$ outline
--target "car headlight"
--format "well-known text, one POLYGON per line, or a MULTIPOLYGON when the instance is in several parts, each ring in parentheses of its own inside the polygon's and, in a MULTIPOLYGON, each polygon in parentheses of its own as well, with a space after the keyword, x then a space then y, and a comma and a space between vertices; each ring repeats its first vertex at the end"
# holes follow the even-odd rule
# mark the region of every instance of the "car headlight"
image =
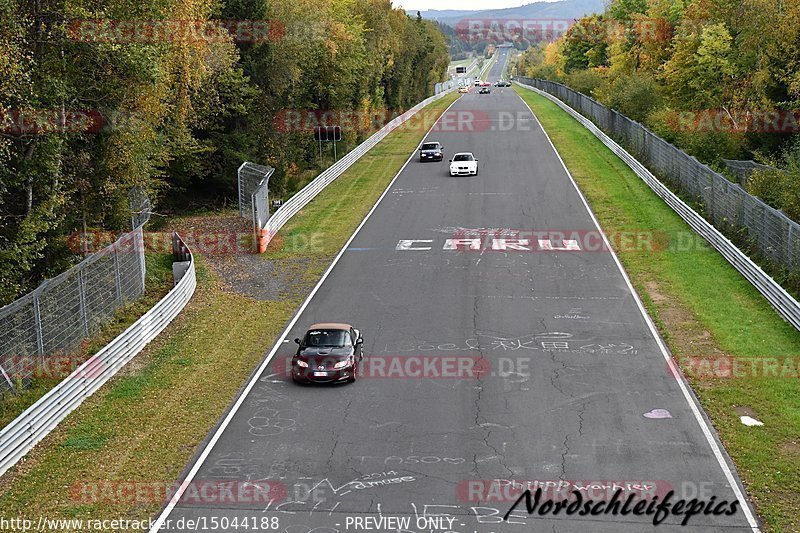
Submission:
POLYGON ((304 361, 300 360, 297 360, 296 362, 299 367, 306 368, 308 367, 308 363, 304 361))
POLYGON ((335 369, 340 369, 345 367, 348 366, 349 362, 349 360, 344 360, 334 364, 333 367, 335 369))

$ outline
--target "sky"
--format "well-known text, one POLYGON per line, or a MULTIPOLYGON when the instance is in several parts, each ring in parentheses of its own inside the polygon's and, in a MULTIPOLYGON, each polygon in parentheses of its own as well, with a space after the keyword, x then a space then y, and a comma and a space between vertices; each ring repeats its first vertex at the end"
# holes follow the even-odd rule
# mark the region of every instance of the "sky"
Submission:
POLYGON ((494 9, 510 7, 514 7, 534 2, 535 0, 393 0, 393 5, 409 10, 418 10, 422 11, 432 9, 442 10, 447 9, 469 10, 486 9, 494 9))

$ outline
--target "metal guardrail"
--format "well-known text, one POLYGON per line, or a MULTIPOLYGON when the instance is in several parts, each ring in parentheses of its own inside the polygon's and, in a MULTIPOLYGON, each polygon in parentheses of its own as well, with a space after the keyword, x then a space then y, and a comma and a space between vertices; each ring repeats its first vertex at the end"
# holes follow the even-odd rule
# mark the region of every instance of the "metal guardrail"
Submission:
POLYGON ((791 295, 709 222, 690 207, 661 182, 642 164, 606 134, 590 120, 556 97, 540 89, 520 82, 518 77, 515 82, 520 86, 533 91, 554 102, 590 131, 605 145, 621 159, 696 232, 704 238, 752 284, 770 302, 780 315, 796 328, 800 330, 800 304, 791 295))
POLYGON ((4 428, 0 432, 0 476, 13 466, 66 417, 121 369, 167 326, 181 311, 194 293, 196 285, 194 261, 190 252, 176 232, 173 236, 173 248, 176 262, 188 262, 186 272, 166 296, 122 333, 4 428))
POLYGON ((266 225, 266 239, 268 243, 287 221, 318 195, 322 190, 343 173, 353 164, 390 133, 409 119, 420 110, 429 104, 442 97, 459 85, 455 85, 424 100, 389 122, 342 158, 318 176, 275 211, 269 219, 266 225))

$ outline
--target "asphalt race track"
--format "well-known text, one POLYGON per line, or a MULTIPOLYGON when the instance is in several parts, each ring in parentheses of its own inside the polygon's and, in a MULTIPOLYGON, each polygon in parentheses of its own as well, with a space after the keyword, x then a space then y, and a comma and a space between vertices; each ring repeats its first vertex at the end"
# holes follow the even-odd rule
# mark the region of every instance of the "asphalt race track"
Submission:
MULTIPOLYGON (((232 482, 232 498, 185 498, 169 511, 167 530, 199 529, 246 518, 259 529, 295 533, 398 530, 398 523, 361 520, 409 518, 400 531, 514 532, 533 531, 732 531, 752 529, 740 501, 733 515, 696 514, 681 528, 682 515, 670 515, 655 529, 652 515, 527 513, 522 502, 505 523, 499 523, 522 490, 494 480, 514 480, 530 488, 543 487, 542 500, 564 501, 573 489, 595 500, 609 500, 618 487, 640 499, 662 498, 673 489, 672 501, 737 502, 727 456, 711 447, 716 438, 682 391, 612 254, 604 249, 591 215, 537 121, 512 88, 493 88, 491 95, 463 94, 427 139, 444 143, 446 159, 439 164, 410 160, 302 312, 286 338, 297 338, 314 321, 349 322, 363 331, 365 359, 360 380, 351 385, 297 386, 288 377, 285 364, 297 345, 282 341, 275 356, 202 456, 186 494, 207 482, 232 482), (479 160, 479 176, 449 178, 447 158, 457 151, 472 151, 479 160)), ((505 59, 503 50, 487 79, 496 81, 505 59)))

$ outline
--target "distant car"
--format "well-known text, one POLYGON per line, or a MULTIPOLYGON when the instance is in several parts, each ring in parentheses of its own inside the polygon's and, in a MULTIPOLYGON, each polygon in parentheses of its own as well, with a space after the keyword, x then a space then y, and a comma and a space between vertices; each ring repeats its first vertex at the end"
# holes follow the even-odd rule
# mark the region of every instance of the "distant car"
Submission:
POLYGON ((483 87, 490 87, 491 85, 488 81, 486 82, 484 82, 480 85, 483 87))
POLYGON ((477 78, 474 82, 475 87, 476 86, 479 86, 483 84, 482 80, 478 79, 477 78))
POLYGON ((512 85, 510 81, 506 80, 501 80, 501 87, 511 87, 512 85))
POLYGON ((293 381, 300 383, 330 383, 343 381, 354 382, 358 376, 358 364, 363 358, 363 338, 360 332, 349 324, 341 323, 317 323, 310 327, 302 339, 295 338, 298 348, 292 360, 292 365, 291 373, 293 381))
POLYGON ((450 163, 450 167, 449 171, 451 176, 474 175, 475 177, 478 173, 478 161, 471 152, 464 152, 462 153, 456 153, 450 163))
POLYGON ((458 91, 460 93, 468 93, 469 91, 468 87, 464 86, 465 87, 460 87, 458 91))
POLYGON ((491 89, 488 87, 481 87, 479 91, 479 94, 489 94, 491 93, 491 89))
POLYGON ((443 161, 443 146, 438 142, 426 142, 420 146, 419 151, 420 161, 443 161))

